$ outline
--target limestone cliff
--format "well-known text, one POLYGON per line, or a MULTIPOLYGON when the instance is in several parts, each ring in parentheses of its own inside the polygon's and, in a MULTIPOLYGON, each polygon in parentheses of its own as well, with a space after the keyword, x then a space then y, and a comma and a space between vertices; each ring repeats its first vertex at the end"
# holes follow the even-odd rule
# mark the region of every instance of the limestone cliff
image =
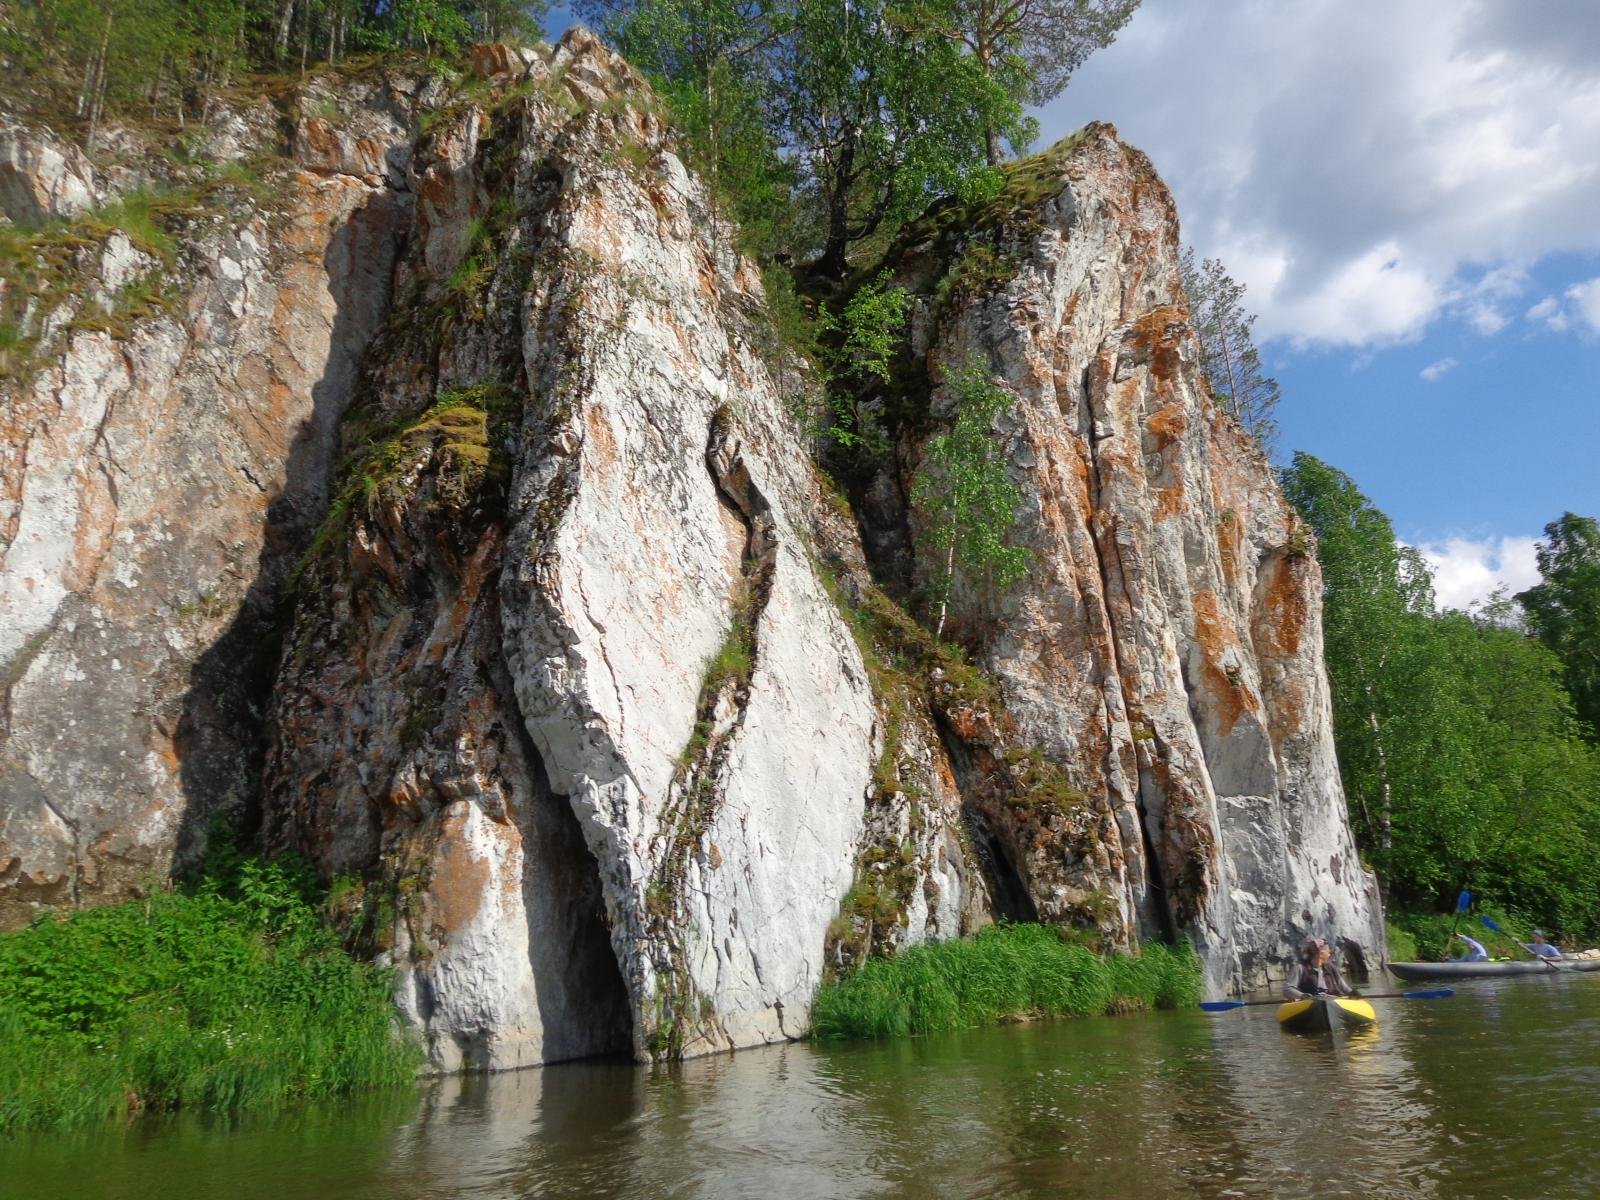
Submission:
MULTIPOLYGON (((355 880, 340 898, 353 937, 400 968, 403 1008, 440 1068, 523 1065, 615 1049, 658 1058, 798 1036, 824 972, 893 947, 967 932, 998 915, 1073 924, 1111 948, 1161 936, 1194 943, 1216 989, 1254 982, 1308 930, 1382 946, 1377 896, 1351 845, 1333 754, 1315 559, 1262 454, 1203 395, 1177 273, 1177 218, 1150 166, 1102 125, 1015 169, 999 198, 968 209, 946 204, 906 231, 884 265, 915 296, 913 329, 892 393, 875 398, 895 446, 836 493, 814 469, 799 414, 817 393, 810 369, 773 334, 760 279, 634 72, 582 30, 552 49, 479 48, 457 81, 391 70, 314 78, 292 97, 218 121, 221 156, 281 151, 266 192, 207 176, 171 247, 83 226, 65 261, 75 286, 31 278, 0 296, 35 332, 30 365, 9 371, 0 513, 0 919, 127 894, 174 864, 216 816, 257 818, 265 841, 355 880), (972 360, 1017 399, 1000 421, 1033 568, 1013 590, 957 589, 947 645, 906 612, 930 573, 908 484, 947 410, 946 373, 972 360), (166 294, 127 288, 158 271, 176 282, 166 294)), ((119 184, 38 129, 0 138, 0 197, 14 221, 90 209, 119 184)))

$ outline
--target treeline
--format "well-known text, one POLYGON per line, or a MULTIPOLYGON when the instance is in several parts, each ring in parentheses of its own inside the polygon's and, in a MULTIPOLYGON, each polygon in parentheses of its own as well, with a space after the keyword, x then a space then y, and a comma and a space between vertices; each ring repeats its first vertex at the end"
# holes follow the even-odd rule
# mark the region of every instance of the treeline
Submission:
POLYGON ((1391 910, 1447 911, 1463 887, 1526 920, 1580 939, 1600 937, 1600 753, 1594 721, 1596 632, 1600 630, 1600 531, 1593 520, 1568 514, 1548 527, 1539 557, 1543 583, 1515 597, 1500 594, 1469 613, 1437 610, 1429 567, 1415 550, 1398 543, 1391 523, 1345 474, 1307 454, 1298 452, 1281 477, 1287 495, 1316 532, 1325 585, 1324 622, 1338 757, 1358 842, 1384 882, 1391 910))
POLYGON ((339 61, 351 53, 408 50, 446 52, 478 40, 529 40, 537 37, 547 0, 0 0, 0 53, 13 86, 42 92, 54 108, 85 123, 91 147, 96 129, 107 115, 154 115, 206 121, 214 97, 242 70, 304 70, 313 63, 339 61))

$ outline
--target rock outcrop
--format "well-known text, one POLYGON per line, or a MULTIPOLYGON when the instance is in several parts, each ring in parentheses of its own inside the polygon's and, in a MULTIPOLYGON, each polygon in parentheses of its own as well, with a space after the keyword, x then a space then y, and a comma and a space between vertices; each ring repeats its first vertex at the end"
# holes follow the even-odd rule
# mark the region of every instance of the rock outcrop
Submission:
POLYGON ((957 587, 951 630, 999 682, 1013 739, 1039 748, 1066 772, 1081 820, 1018 821, 1013 810, 989 818, 1043 918, 1070 921, 1089 893, 1106 940, 1180 935, 1198 948, 1214 989, 1263 983, 1267 963, 1288 959, 1304 934, 1335 931, 1381 953, 1383 927, 1375 880, 1357 859, 1334 756, 1329 693, 1321 655, 1321 580, 1309 533, 1284 499, 1262 450, 1208 399, 1179 275, 1177 212, 1146 158, 1098 124, 1015 170, 998 198, 970 209, 947 205, 911 228, 888 257, 894 279, 917 296, 909 377, 921 404, 901 402, 895 464, 863 489, 869 543, 920 583, 941 566, 919 554, 919 515, 904 504, 927 434, 949 404, 949 372, 976 362, 1016 399, 997 427, 1023 503, 1015 536, 1032 554, 1026 581, 1003 596, 957 587))
MULTIPOLYGON (((893 451, 834 489, 815 469, 803 418, 818 381, 773 332, 761 281, 708 190, 687 169, 644 81, 589 34, 575 29, 554 49, 477 48, 471 78, 450 86, 401 73, 312 80, 284 114, 290 130, 274 197, 226 193, 166 248, 107 231, 69 261, 83 287, 28 283, 36 367, 10 381, 0 502, 0 921, 128 894, 191 850, 217 816, 257 819, 268 847, 302 852, 335 877, 352 938, 399 968, 402 1008, 440 1069, 516 1066, 609 1051, 664 1058, 799 1036, 819 981, 866 955, 970 931, 998 916, 1055 921, 1115 949, 1152 937, 1190 941, 1216 990, 1257 983, 1304 932, 1335 932, 1381 948, 1377 895, 1351 844, 1333 753, 1315 559, 1261 452, 1204 395, 1177 269, 1177 218, 1150 166, 1102 125, 1014 169, 1000 197, 967 210, 947 204, 905 232, 884 266, 914 297, 911 340, 881 410, 893 451), (973 362, 1016 400, 999 419, 1032 568, 1014 589, 956 586, 946 642, 907 614, 936 571, 910 494, 928 439, 948 416, 950 371, 973 362), (164 270, 182 285, 133 307, 128 286, 164 270)), ((34 149, 0 163, 3 192, 61 204, 64 175, 34 149)), ((276 124, 247 109, 216 122, 217 156, 246 162, 276 124)))
MULTIPOLYGON (((276 661, 281 586, 299 548, 324 511, 338 429, 361 354, 386 310, 398 235, 411 223, 405 183, 323 159, 273 160, 274 121, 222 117, 239 139, 234 156, 263 155, 260 175, 172 177, 145 204, 175 230, 161 242, 123 210, 29 233, 29 218, 71 215, 115 195, 87 190, 94 177, 80 153, 37 133, 1 135, 0 193, 36 266, 15 265, 0 294, 6 320, 28 336, 6 354, 0 496, 0 928, 27 920, 42 907, 117 899, 173 869, 175 856, 196 850, 213 818, 239 820, 258 791, 263 713, 276 661)), ((430 80, 400 75, 341 83, 347 118, 398 151, 409 151, 411 116, 430 80)))

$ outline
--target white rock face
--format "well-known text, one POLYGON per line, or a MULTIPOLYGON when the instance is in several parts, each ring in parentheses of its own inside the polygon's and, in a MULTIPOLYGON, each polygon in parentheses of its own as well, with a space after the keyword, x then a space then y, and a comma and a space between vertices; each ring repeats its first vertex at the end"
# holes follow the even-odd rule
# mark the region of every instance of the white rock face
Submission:
POLYGON ((47 132, 14 126, 0 129, 0 212, 17 224, 35 226, 53 218, 74 216, 92 207, 97 198, 95 172, 87 157, 76 147, 59 140, 47 132))
MULTIPOLYGON (((0 928, 24 922, 44 907, 117 899, 168 871, 179 852, 198 850, 214 815, 237 817, 258 788, 262 695, 270 679, 274 608, 298 540, 324 507, 337 430, 358 360, 386 305, 396 232, 410 202, 404 193, 345 175, 287 171, 273 212, 236 196, 219 216, 180 231, 178 257, 167 265, 117 232, 73 254, 74 279, 44 323, 63 339, 30 373, 1 383, 6 437, 0 448, 0 872, 0 928), (124 317, 121 296, 139 284, 175 289, 176 302, 124 317)), ((24 158, 43 215, 71 215, 88 204, 87 174, 70 169, 82 155, 65 145, 0 139, 0 157, 24 158)))
MULTIPOLYGON (((1099 820, 1100 862, 1053 838, 1018 855, 1018 866, 1042 915, 1082 885, 1116 901, 1101 926, 1115 940, 1123 927, 1149 937, 1177 931, 1200 951, 1212 990, 1263 983, 1267 964, 1291 956, 1295 942, 1310 932, 1353 938, 1377 961, 1384 942, 1375 882, 1355 854, 1334 755, 1327 683, 1321 660, 1320 576, 1308 538, 1279 491, 1265 456, 1205 397, 1177 266, 1177 222, 1171 199, 1142 156, 1122 145, 1108 126, 1093 126, 1042 161, 1060 186, 1040 186, 1029 218, 974 233, 956 256, 980 243, 1012 264, 1005 282, 976 298, 961 292, 944 312, 921 309, 919 344, 937 375, 976 359, 1018 402, 998 423, 1023 501, 1017 534, 1033 555, 1026 582, 1006 596, 959 592, 954 628, 999 680, 1016 735, 1062 765, 1099 820)), ((916 288, 926 285, 930 247, 913 245, 901 257, 899 276, 916 288)), ((950 401, 936 389, 933 412, 950 401)))
MULTIPOLYGON (((410 976, 408 1010, 428 1033, 435 1066, 510 1066, 610 1048, 615 1034, 641 1058, 752 1044, 800 1035, 823 970, 825 933, 850 885, 873 761, 877 718, 861 656, 809 560, 808 529, 818 498, 791 407, 805 381, 797 363, 763 349, 759 281, 712 219, 704 191, 681 166, 657 117, 628 105, 613 116, 574 115, 555 92, 639 98, 643 82, 581 31, 557 48, 541 88, 440 125, 410 164, 419 209, 411 251, 399 271, 425 306, 472 255, 497 264, 471 320, 452 324, 435 345, 385 346, 372 368, 380 408, 411 412, 492 386, 518 412, 504 493, 480 489, 465 509, 482 528, 457 561, 451 580, 395 595, 394 581, 434 554, 438 530, 424 483, 438 458, 401 468, 377 511, 350 529, 362 551, 350 564, 323 563, 297 618, 289 671, 279 682, 268 817, 274 838, 334 865, 424 857, 436 865, 395 947, 410 976), (551 999, 560 954, 587 955, 600 931, 628 1005, 616 1022, 551 999), (588 862, 605 917, 524 895, 526 887, 563 855, 588 862), (434 640, 448 664, 434 709, 402 708, 432 661, 414 639, 434 640), (564 834, 539 797, 563 797, 593 858, 551 848, 564 834), (497 194, 517 198, 516 214, 486 248, 470 241, 497 194), (475 903, 451 899, 470 876, 475 903), (476 875, 444 863, 479 862, 476 875)), ((533 70, 517 58, 479 53, 486 72, 533 70)), ((608 1012, 616 993, 597 968, 591 1005, 608 1012)))

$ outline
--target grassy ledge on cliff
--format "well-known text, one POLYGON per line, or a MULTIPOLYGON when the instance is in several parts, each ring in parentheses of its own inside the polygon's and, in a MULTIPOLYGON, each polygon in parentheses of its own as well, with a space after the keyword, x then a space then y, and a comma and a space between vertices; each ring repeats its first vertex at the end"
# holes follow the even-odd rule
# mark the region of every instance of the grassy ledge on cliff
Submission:
POLYGON ((1100 956, 1068 939, 1057 929, 1032 923, 991 926, 972 938, 918 945, 890 958, 868 960, 847 978, 822 985, 812 1009, 813 1035, 818 1038, 891 1037, 942 1032, 1027 1019, 1110 1014, 1197 1005, 1202 995, 1201 965, 1190 950, 1150 943, 1137 955, 1100 956))
POLYGON ((26 929, 0 937, 0 1134, 65 1127, 171 1109, 271 1109, 302 1099, 326 1098, 413 1079, 420 1060, 416 1047, 396 1033, 389 972, 352 960, 322 921, 309 873, 291 863, 237 858, 193 888, 40 921, 26 929))

